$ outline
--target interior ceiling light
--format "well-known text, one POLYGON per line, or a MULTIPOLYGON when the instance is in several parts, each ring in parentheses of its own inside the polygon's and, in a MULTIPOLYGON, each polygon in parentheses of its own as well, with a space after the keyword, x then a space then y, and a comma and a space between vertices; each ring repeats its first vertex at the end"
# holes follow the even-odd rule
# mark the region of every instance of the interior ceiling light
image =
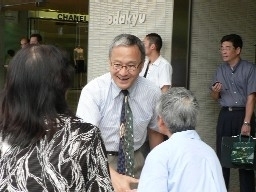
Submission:
POLYGON ((59 10, 49 9, 42 9, 42 11, 49 12, 59 12, 59 10))

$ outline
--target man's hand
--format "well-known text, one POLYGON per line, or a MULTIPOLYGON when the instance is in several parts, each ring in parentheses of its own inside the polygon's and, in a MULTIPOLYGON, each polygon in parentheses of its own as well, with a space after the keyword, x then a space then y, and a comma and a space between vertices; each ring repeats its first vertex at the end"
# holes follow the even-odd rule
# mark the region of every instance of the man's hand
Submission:
POLYGON ((222 84, 219 82, 217 82, 213 84, 211 89, 212 89, 211 93, 211 97, 215 100, 218 100, 220 97, 220 92, 222 89, 222 84))
POLYGON ((251 127, 249 123, 244 123, 242 126, 241 130, 241 134, 243 135, 250 136, 251 128, 251 127))
POLYGON ((222 88, 222 84, 219 82, 215 82, 212 86, 212 91, 216 92, 220 92, 222 88))
POLYGON ((132 190, 130 187, 130 184, 135 184, 139 182, 139 180, 128 176, 117 173, 114 169, 110 167, 110 172, 112 184, 115 192, 134 192, 138 190, 134 189, 136 190, 132 190))

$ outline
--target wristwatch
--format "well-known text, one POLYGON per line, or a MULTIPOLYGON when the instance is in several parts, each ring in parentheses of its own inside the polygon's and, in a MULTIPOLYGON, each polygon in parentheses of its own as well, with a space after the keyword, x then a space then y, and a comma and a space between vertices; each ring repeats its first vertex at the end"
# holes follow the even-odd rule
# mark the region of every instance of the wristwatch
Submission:
POLYGON ((250 122, 246 122, 246 120, 243 124, 243 125, 248 126, 250 126, 250 122))

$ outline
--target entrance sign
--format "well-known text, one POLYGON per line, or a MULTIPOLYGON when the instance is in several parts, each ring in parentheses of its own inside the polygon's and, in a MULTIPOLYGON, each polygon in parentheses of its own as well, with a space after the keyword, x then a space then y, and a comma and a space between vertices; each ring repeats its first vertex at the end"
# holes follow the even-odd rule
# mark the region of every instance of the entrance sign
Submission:
POLYGON ((111 25, 130 24, 134 27, 135 26, 139 23, 144 23, 146 20, 146 14, 142 13, 137 13, 133 14, 128 11, 120 12, 122 11, 116 11, 118 12, 114 15, 109 15, 108 18, 108 24, 111 25))
POLYGON ((73 14, 66 13, 62 13, 46 11, 29 11, 28 15, 30 16, 28 17, 39 18, 51 19, 62 20, 68 21, 81 22, 88 22, 89 20, 89 15, 73 14))

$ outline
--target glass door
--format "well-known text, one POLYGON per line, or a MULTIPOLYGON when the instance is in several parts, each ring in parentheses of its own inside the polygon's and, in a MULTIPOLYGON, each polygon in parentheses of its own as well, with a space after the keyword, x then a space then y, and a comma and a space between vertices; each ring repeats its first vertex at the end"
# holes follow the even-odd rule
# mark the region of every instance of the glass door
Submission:
POLYGON ((76 72, 74 78, 73 85, 73 89, 81 89, 87 82, 87 59, 88 37, 88 22, 79 22, 50 19, 34 18, 30 18, 28 23, 29 27, 29 36, 34 33, 38 33, 42 36, 44 44, 51 44, 56 46, 66 51, 67 52, 74 67, 76 72))

